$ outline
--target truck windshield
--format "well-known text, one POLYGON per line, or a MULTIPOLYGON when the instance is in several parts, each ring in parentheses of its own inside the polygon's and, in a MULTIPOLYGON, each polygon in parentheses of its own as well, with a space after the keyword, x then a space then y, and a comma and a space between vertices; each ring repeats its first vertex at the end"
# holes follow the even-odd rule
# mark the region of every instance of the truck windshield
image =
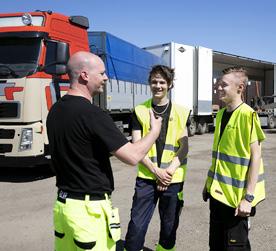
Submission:
POLYGON ((37 70, 38 64, 38 60, 40 51, 41 43, 41 38, 0 38, 0 78, 21 78, 33 74, 37 70))

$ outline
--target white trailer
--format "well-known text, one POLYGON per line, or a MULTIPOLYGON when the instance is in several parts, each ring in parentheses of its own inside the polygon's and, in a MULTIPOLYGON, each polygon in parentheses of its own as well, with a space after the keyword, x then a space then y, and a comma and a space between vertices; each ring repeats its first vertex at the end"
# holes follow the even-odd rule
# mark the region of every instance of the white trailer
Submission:
MULTIPOLYGON (((175 69, 175 85, 170 94, 173 101, 190 109, 191 113, 188 129, 190 137, 196 133, 202 134, 208 131, 209 127, 213 125, 214 118, 218 109, 222 108, 223 104, 218 99, 215 86, 216 80, 222 75, 222 70, 228 67, 236 65, 244 67, 248 71, 249 77, 249 82, 245 96, 245 102, 255 108, 254 101, 255 97, 261 98, 263 96, 273 96, 276 92, 275 70, 276 68, 274 63, 253 59, 231 54, 212 50, 208 48, 192 46, 172 42, 143 48, 162 58, 167 65, 175 69)), ((272 110, 263 110, 258 108, 257 110, 260 116, 261 120, 263 126, 274 127, 275 121, 276 109, 272 110)))
POLYGON ((188 129, 190 137, 196 133, 203 134, 208 130, 208 125, 213 123, 212 104, 212 82, 213 74, 212 50, 204 47, 197 47, 180 44, 173 42, 144 48, 146 50, 162 58, 167 65, 175 69, 175 78, 174 87, 170 93, 172 101, 184 106, 191 110, 190 119, 188 129))
MULTIPOLYGON (((262 127, 274 128, 276 123, 276 100, 275 96, 276 92, 276 67, 275 63, 250 58, 231 54, 217 51, 213 51, 213 75, 214 83, 216 78, 220 76, 222 69, 235 65, 239 65, 244 67, 247 70, 249 79, 244 98, 244 101, 257 111, 259 115, 262 127)), ((215 92, 215 88, 213 88, 213 104, 221 108, 222 103, 218 101, 217 95, 215 92)))

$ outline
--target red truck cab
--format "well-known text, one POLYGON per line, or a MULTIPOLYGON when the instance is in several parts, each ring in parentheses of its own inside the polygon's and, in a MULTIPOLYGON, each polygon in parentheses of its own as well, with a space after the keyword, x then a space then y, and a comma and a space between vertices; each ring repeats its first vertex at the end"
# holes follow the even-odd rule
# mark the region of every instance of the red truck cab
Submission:
POLYGON ((36 12, 24 13, 0 14, 0 53, 1 57, 0 62, 0 166, 35 166, 47 162, 50 157, 48 154, 48 142, 45 125, 47 115, 51 105, 67 91, 69 87, 68 77, 66 73, 66 65, 70 55, 78 51, 89 51, 88 37, 87 32, 89 25, 88 18, 81 16, 72 16, 70 17, 50 11, 34 11, 36 12))

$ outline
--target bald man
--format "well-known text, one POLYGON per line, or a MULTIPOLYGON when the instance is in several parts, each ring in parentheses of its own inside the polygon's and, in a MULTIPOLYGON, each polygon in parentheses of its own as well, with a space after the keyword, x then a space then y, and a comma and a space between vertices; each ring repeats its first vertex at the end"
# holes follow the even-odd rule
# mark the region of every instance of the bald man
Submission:
POLYGON ((56 172, 56 185, 58 189, 58 193, 54 208, 55 246, 55 251, 94 250, 104 251, 116 249, 116 243, 120 238, 120 225, 118 209, 112 207, 111 200, 111 194, 114 189, 113 175, 109 158, 111 153, 125 163, 131 165, 135 165, 143 159, 159 135, 161 126, 161 118, 155 118, 150 110, 151 124, 151 130, 144 138, 132 144, 123 135, 117 128, 110 117, 98 107, 91 103, 92 97, 102 92, 108 79, 103 61, 96 55, 86 52, 78 52, 71 57, 68 63, 67 68, 70 81, 70 88, 67 94, 54 104, 48 115, 47 122, 47 129, 53 166, 56 172))

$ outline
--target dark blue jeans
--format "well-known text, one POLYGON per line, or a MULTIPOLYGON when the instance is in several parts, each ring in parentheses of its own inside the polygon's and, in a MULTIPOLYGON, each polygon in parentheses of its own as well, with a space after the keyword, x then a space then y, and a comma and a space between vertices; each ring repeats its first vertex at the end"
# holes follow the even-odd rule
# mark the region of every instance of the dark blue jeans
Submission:
POLYGON ((170 185, 166 191, 162 192, 157 191, 156 181, 138 178, 136 180, 135 192, 131 212, 131 219, 128 226, 128 229, 125 240, 125 247, 127 251, 137 251, 143 249, 145 238, 149 223, 151 219, 158 200, 159 200, 158 206, 161 224, 160 225, 161 227, 159 237, 159 243, 163 248, 170 249, 174 247, 176 239, 176 233, 179 223, 179 216, 184 202, 178 198, 178 193, 183 190, 183 183, 174 183, 170 185))

